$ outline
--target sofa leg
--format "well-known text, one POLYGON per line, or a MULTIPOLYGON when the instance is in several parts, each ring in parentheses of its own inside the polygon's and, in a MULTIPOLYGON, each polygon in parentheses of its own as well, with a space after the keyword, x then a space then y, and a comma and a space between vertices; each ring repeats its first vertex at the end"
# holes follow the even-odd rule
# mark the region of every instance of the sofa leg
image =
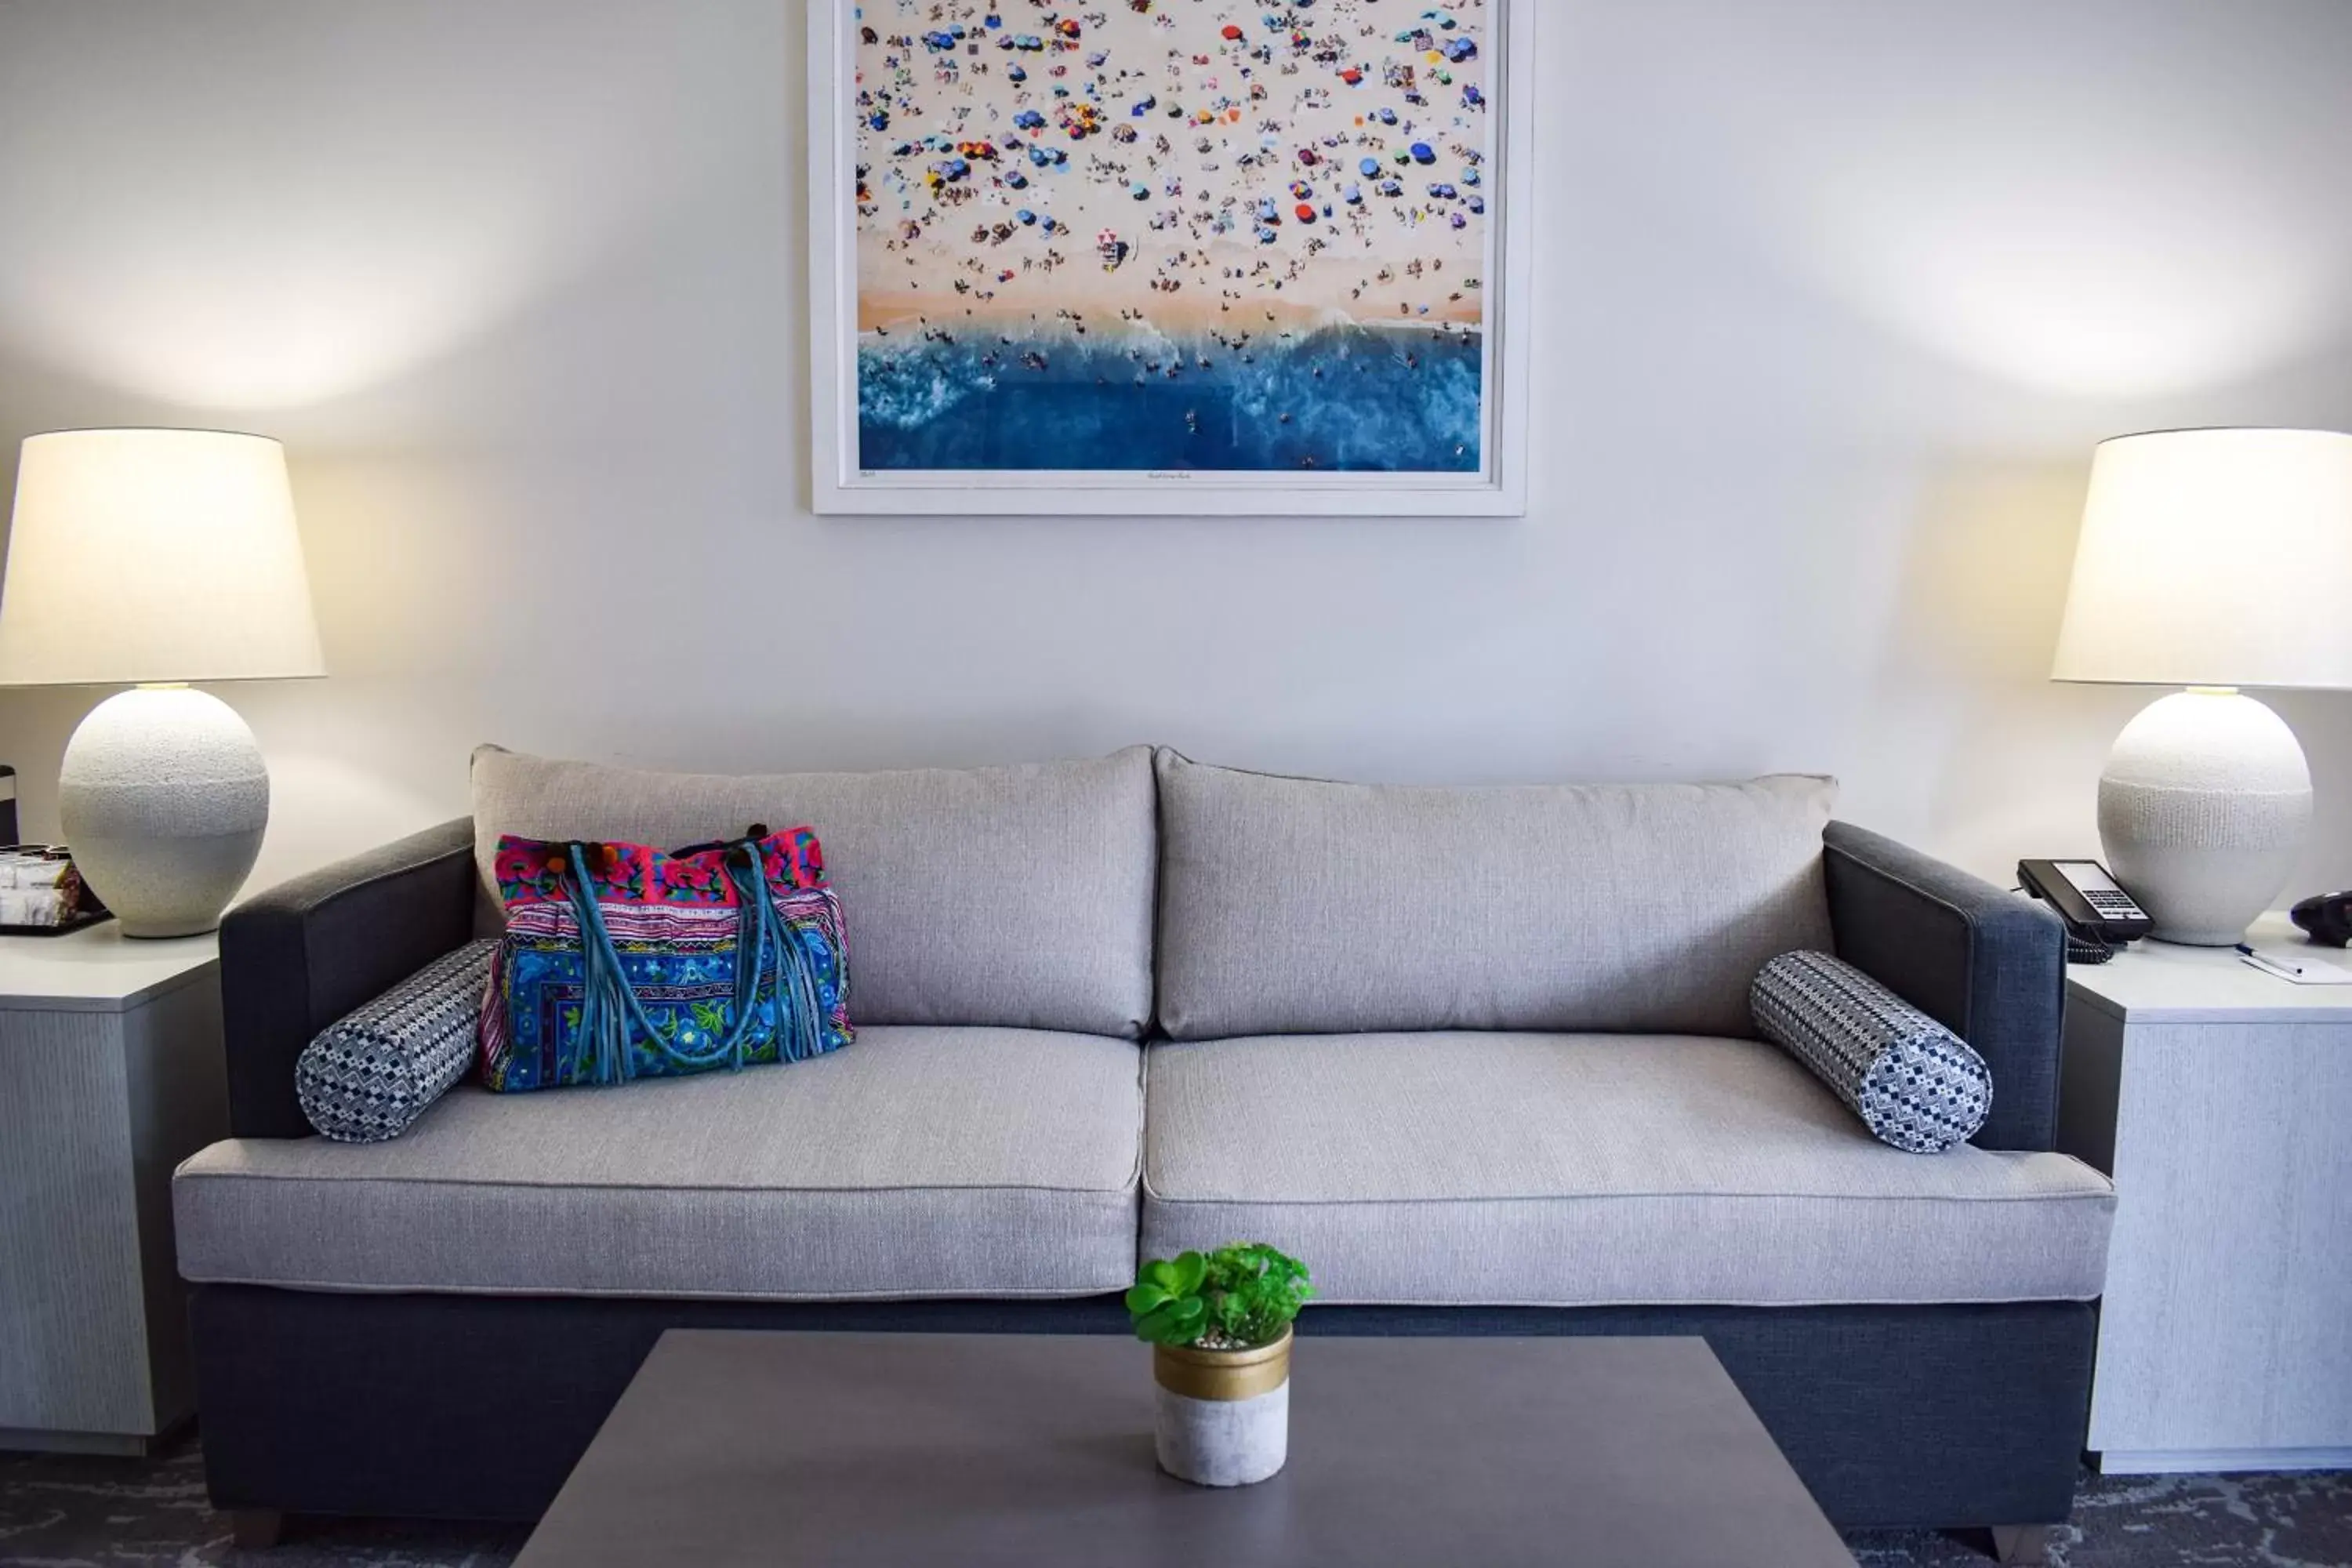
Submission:
POLYGON ((274 1547, 279 1543, 283 1534, 284 1516, 282 1510, 268 1509, 241 1509, 233 1510, 230 1515, 233 1542, 239 1549, 257 1550, 274 1547))
POLYGON ((2000 1563, 2016 1568, 2042 1568, 2047 1561, 2047 1549, 2051 1527, 2044 1525, 1993 1526, 1991 1531, 1996 1556, 2000 1563))

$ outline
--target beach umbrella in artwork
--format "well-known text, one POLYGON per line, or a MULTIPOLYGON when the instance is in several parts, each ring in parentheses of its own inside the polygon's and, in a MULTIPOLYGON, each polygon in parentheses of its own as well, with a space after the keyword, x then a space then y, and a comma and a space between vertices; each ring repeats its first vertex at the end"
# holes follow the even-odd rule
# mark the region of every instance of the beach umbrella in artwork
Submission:
POLYGON ((1381 165, 1378 160, 1370 157, 1366 157, 1360 162, 1360 171, 1366 178, 1376 178, 1381 173, 1381 165))
POLYGON ((1296 215, 1301 222, 1313 222, 1317 216, 1316 209, 1311 205, 1301 202, 1295 209, 1296 215))

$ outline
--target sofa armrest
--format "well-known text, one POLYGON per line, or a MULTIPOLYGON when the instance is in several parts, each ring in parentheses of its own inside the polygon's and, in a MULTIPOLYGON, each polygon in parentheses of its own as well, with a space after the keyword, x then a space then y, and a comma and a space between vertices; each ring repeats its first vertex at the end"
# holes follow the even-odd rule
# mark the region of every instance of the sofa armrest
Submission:
POLYGON ((274 887, 237 905, 222 921, 220 953, 231 1132, 238 1137, 302 1137, 312 1132, 296 1098, 295 1067, 301 1050, 322 1028, 471 937, 475 901, 472 823, 469 818, 450 822, 274 887))
POLYGON ((1972 1142, 1988 1149, 2045 1151, 2053 1147, 2065 974, 2063 924, 2039 901, 2020 897, 1881 836, 1843 822, 1832 822, 1824 838, 1824 871, 1836 952, 1958 1034, 1985 1059, 1992 1075, 1991 1112, 1972 1142))

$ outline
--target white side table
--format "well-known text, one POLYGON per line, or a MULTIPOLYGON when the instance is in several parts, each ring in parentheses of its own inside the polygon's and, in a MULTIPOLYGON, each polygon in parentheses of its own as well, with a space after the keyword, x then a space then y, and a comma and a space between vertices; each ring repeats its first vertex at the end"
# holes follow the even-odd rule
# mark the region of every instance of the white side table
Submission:
MULTIPOLYGON (((2100 1325, 2088 1443, 2105 1471, 2124 1473, 2352 1468, 2352 986, 2301 986, 2242 964, 2234 952, 2144 942, 2104 966, 2070 966, 2058 1145, 2113 1176, 2118 1203, 2100 1325)), ((2282 915, 2259 923, 2254 939, 2352 966, 2352 953, 2309 947, 2282 915)))
POLYGON ((0 1447, 134 1453, 194 1412, 194 1394, 183 1289, 175 1268, 168 1179, 180 1160, 226 1132, 226 1100, 215 938, 133 941, 112 921, 59 937, 0 937, 0 1447))

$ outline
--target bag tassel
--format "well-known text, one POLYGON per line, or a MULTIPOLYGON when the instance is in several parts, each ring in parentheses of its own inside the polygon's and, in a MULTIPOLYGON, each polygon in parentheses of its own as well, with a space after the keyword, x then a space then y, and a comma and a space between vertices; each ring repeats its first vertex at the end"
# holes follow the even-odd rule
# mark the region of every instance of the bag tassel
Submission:
POLYGON ((650 1038, 660 1039, 630 988, 584 868, 589 862, 583 845, 570 844, 567 889, 579 931, 583 954, 583 988, 580 1031, 593 1050, 592 1083, 607 1086, 632 1080, 635 1072, 630 1046, 634 1026, 643 1028, 650 1038))
MULTIPOLYGON (((739 952, 747 946, 753 950, 753 963, 739 965, 737 979, 738 1020, 749 1017, 771 948, 775 952, 776 1042, 779 1062, 800 1062, 819 1053, 818 995, 813 964, 789 925, 777 911, 758 844, 745 844, 747 866, 740 875, 731 864, 729 869, 745 908, 746 935, 739 942, 739 952)), ((740 1049, 736 1066, 743 1065, 740 1049)))
POLYGON ((583 980, 580 1030, 593 1050, 594 1084, 627 1082, 635 1077, 632 1044, 640 1031, 654 1049, 681 1068, 699 1068, 729 1056, 733 1071, 745 1067, 760 984, 772 947, 775 953, 778 1060, 795 1063, 819 1054, 818 994, 812 961, 776 910, 759 846, 747 841, 742 867, 730 860, 726 870, 738 893, 741 914, 739 926, 733 1023, 725 1038, 703 1051, 681 1050, 654 1025, 630 984, 583 868, 589 863, 583 846, 571 843, 566 888, 582 939, 583 980))

